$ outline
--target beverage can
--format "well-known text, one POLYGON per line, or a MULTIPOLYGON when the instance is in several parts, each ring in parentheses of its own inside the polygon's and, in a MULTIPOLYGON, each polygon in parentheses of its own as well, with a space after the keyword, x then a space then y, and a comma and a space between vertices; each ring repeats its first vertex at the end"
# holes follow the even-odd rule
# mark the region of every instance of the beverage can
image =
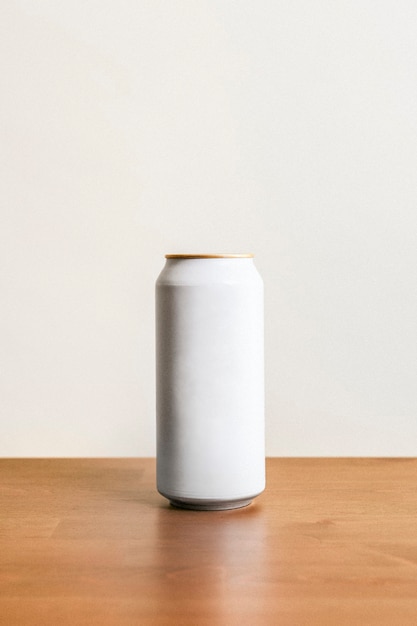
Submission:
POLYGON ((204 510, 218 510, 244 507, 263 491, 265 484, 264 406, 264 339, 263 282, 255 266, 252 254, 167 254, 165 265, 156 282, 156 407, 157 429, 157 490, 176 507, 204 510))

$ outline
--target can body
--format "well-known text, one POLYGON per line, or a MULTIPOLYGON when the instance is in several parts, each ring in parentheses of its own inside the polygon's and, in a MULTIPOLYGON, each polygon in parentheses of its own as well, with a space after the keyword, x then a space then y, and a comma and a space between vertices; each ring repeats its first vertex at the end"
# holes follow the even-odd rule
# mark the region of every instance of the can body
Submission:
POLYGON ((166 264, 156 283, 157 489, 175 505, 187 508, 214 510, 245 506, 265 488, 264 412, 263 282, 250 255, 192 255, 178 255, 174 258, 167 256, 166 264))

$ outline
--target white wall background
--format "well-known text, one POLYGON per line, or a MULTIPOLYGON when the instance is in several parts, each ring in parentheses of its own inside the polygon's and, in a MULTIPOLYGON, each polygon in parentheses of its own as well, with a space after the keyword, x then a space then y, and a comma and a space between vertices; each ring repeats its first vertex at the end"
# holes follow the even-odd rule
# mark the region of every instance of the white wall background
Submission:
POLYGON ((253 251, 266 285, 267 447, 269 455, 417 455, 417 5, 414 0, 268 0, 72 0, 2 1, 0 9, 1 117, 0 178, 0 456, 138 456, 154 454, 154 280, 162 267, 164 252, 253 251))

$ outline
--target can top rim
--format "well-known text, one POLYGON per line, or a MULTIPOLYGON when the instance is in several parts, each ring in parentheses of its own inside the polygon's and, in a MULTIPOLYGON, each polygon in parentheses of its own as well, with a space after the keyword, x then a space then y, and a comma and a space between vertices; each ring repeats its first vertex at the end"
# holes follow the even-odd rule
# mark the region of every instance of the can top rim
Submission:
POLYGON ((167 259, 207 259, 230 258, 253 258, 255 254, 249 253, 214 253, 212 254, 166 254, 165 257, 167 259))

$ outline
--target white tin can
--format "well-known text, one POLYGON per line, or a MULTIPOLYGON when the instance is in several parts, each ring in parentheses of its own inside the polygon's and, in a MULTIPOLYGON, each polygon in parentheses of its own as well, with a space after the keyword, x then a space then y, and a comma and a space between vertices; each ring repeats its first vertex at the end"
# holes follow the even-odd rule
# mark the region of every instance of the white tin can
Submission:
POLYGON ((157 488, 173 505, 185 508, 212 510, 238 508, 247 505, 265 488, 264 404, 263 282, 254 265, 252 254, 188 254, 184 255, 166 255, 166 263, 156 283, 156 362, 157 396, 157 488))

